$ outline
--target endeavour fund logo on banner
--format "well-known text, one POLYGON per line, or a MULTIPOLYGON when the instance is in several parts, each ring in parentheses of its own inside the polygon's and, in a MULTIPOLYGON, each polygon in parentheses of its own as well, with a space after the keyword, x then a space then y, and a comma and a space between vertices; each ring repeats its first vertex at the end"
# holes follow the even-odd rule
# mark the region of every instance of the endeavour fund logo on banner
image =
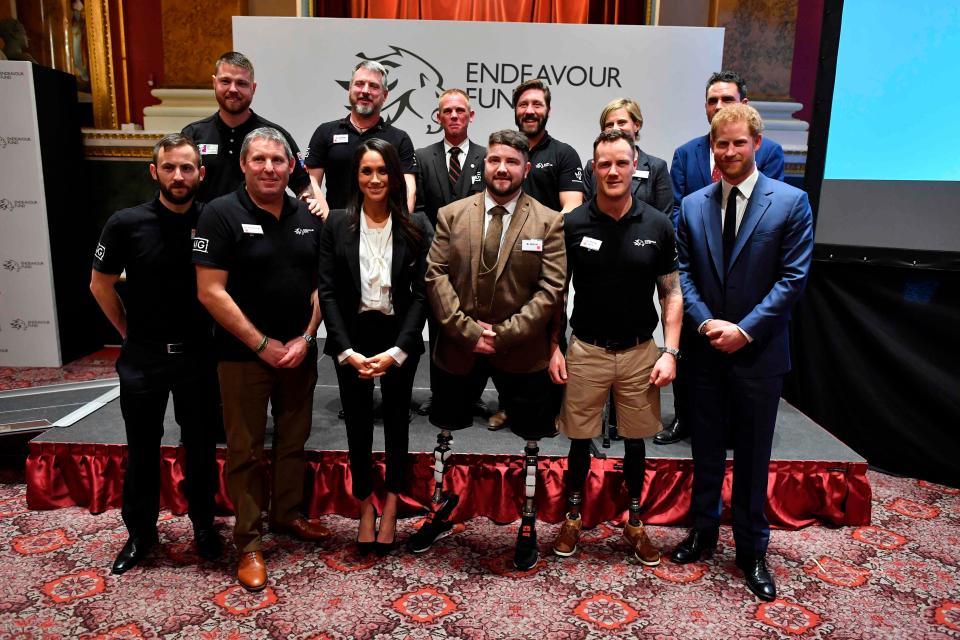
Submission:
MULTIPOLYGON (((407 49, 393 45, 388 45, 389 52, 379 55, 372 55, 362 52, 356 54, 358 59, 376 61, 384 66, 388 73, 387 81, 388 99, 380 112, 386 124, 394 124, 409 112, 408 121, 415 117, 423 122, 427 134, 435 134, 442 131, 436 121, 435 116, 438 109, 437 98, 445 89, 442 76, 435 66, 419 55, 407 49)), ((350 79, 334 81, 344 89, 349 91, 350 79)))
POLYGON ((38 201, 34 200, 13 200, 0 196, 0 211, 13 211, 14 209, 25 208, 25 207, 38 205, 38 201))
POLYGON ((9 146, 17 145, 21 143, 31 142, 33 138, 29 137, 0 136, 0 149, 5 149, 9 146))
POLYGON ((16 318, 9 323, 9 326, 13 329, 21 331, 27 331, 51 324, 51 320, 25 320, 21 318, 16 318))
POLYGON ((42 267, 46 264, 42 261, 36 260, 32 261, 24 260, 4 259, 0 264, 3 270, 16 273, 24 270, 28 270, 37 267, 42 267))
MULTIPOLYGON (((477 101, 480 108, 512 108, 512 91, 515 86, 528 80, 538 79, 550 86, 566 85, 574 87, 622 88, 619 68, 614 66, 576 65, 494 63, 467 61, 465 71, 466 84, 462 87, 471 99, 477 101)), ((436 67, 423 57, 408 49, 390 44, 389 52, 379 55, 369 55, 365 52, 356 53, 358 60, 371 60, 381 63, 388 71, 387 86, 389 94, 381 113, 386 123, 395 124, 410 113, 406 121, 416 118, 422 121, 426 134, 432 135, 441 131, 436 118, 438 109, 437 98, 445 89, 443 76, 436 67)), ((349 92, 350 80, 335 80, 337 84, 349 92)))

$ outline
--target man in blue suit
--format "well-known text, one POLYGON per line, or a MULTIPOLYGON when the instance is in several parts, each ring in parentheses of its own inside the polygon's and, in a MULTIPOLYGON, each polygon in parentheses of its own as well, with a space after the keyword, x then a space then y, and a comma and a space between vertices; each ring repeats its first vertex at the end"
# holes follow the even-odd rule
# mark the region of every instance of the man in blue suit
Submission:
MULTIPOLYGON (((721 178, 713 160, 708 134, 690 140, 675 151, 671 164, 670 174, 673 188, 674 202, 672 220, 676 228, 682 199, 721 178)), ((748 103, 746 83, 740 75, 732 71, 721 71, 712 74, 706 84, 705 108, 708 125, 716 113, 728 106, 748 103)), ((655 444, 670 444, 686 437, 691 433, 682 414, 686 405, 684 368, 680 364, 673 386, 675 401, 675 416, 673 422, 653 439, 655 444)), ((784 157, 782 147, 777 143, 764 137, 756 154, 756 165, 759 172, 775 180, 784 181, 784 157)), ((681 348, 689 338, 689 333, 685 330, 682 337, 681 348)))
POLYGON ((807 280, 813 248, 812 212, 805 192, 767 177, 758 170, 756 157, 762 145, 762 121, 756 110, 747 105, 734 105, 721 110, 711 121, 710 143, 722 180, 682 199, 678 230, 679 267, 686 322, 699 334, 686 345, 688 366, 694 473, 691 513, 694 527, 671 555, 676 564, 690 563, 712 552, 717 543, 726 455, 724 425, 729 425, 734 444, 733 484, 731 505, 737 566, 744 572, 749 589, 763 601, 776 598, 776 586, 764 562, 770 530, 764 511, 770 455, 783 377, 790 369, 788 321, 790 313, 807 280))

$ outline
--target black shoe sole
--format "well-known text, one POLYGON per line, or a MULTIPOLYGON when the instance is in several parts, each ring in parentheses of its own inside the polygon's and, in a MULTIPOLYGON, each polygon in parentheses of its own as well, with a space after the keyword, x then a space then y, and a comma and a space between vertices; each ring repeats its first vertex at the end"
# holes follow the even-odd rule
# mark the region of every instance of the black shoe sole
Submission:
POLYGON ((406 548, 411 552, 415 554, 423 553, 427 551, 438 541, 451 535, 453 527, 451 524, 451 527, 437 534, 426 546, 416 547, 412 544, 412 540, 407 543, 406 548))

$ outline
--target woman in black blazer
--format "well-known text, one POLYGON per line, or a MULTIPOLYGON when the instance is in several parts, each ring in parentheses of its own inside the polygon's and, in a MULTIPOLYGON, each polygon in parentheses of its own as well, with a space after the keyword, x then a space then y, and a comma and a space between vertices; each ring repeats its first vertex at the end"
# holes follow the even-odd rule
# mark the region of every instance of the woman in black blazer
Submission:
POLYGON ((324 225, 320 245, 319 299, 327 333, 324 352, 334 360, 347 432, 353 496, 361 502, 357 547, 362 554, 373 550, 385 556, 395 543, 398 494, 406 491, 409 480, 408 451, 409 411, 413 381, 420 355, 424 350, 422 332, 426 316, 425 272, 426 258, 433 232, 425 216, 418 212, 411 216, 407 208, 406 188, 401 163, 393 145, 375 137, 361 143, 353 158, 349 197, 346 210, 331 210, 324 225), (381 504, 383 512, 378 531, 372 479, 373 389, 375 377, 381 380, 386 466, 386 496, 381 504))

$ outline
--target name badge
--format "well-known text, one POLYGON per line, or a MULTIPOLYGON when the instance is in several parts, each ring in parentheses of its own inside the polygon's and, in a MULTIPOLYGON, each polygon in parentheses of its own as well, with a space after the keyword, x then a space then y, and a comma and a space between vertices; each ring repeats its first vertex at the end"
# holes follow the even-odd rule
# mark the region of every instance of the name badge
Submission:
POLYGON ((218 154, 218 144, 199 144, 198 147, 201 155, 214 155, 218 154))
POLYGON ((244 233, 249 234, 263 235, 263 230, 261 225, 255 224, 242 224, 242 229, 244 233))
POLYGON ((649 178, 649 170, 635 170, 633 176, 634 178, 647 179, 649 178))
POLYGON ((596 251, 600 249, 602 241, 597 239, 586 236, 584 236, 581 241, 580 246, 592 251, 596 251))
POLYGON ((346 143, 348 142, 349 138, 348 134, 333 134, 333 144, 346 143))
POLYGON ((522 251, 542 252, 543 248, 543 239, 526 239, 522 241, 522 251))

